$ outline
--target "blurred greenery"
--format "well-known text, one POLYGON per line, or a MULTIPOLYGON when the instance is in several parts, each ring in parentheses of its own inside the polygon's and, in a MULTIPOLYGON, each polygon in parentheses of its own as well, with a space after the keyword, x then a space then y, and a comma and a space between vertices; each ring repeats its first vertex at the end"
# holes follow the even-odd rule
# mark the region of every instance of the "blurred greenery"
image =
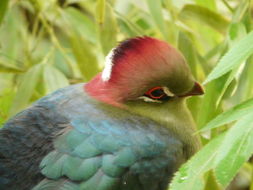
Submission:
POLYGON ((180 169, 177 173, 170 187, 171 190, 181 190, 185 189, 194 190, 219 190, 223 189, 236 190, 253 190, 253 162, 249 160, 253 152, 253 49, 253 3, 249 0, 107 0, 0 0, 0 126, 10 117, 26 107, 39 98, 57 89, 71 84, 88 81, 103 68, 103 61, 108 51, 124 39, 140 35, 151 36, 165 40, 181 50, 189 64, 196 80, 204 82, 206 94, 202 97, 194 97, 187 100, 202 137, 204 148, 180 169))

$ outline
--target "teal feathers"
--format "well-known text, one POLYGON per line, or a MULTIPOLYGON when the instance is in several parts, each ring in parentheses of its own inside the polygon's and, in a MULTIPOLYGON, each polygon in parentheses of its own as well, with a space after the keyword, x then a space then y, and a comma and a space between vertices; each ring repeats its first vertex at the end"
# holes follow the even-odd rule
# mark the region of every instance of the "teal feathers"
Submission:
POLYGON ((183 98, 190 95, 198 95, 203 94, 203 90, 190 74, 190 70, 181 54, 165 42, 149 37, 137 37, 121 43, 112 53, 112 59, 108 59, 105 71, 99 74, 87 84, 79 84, 60 89, 38 101, 29 108, 12 118, 0 132, 0 188, 11 190, 25 190, 29 189, 40 190, 166 190, 174 173, 182 163, 198 150, 200 143, 199 139, 191 135, 195 132, 194 124, 183 98), (106 74, 106 78, 102 77, 106 74))

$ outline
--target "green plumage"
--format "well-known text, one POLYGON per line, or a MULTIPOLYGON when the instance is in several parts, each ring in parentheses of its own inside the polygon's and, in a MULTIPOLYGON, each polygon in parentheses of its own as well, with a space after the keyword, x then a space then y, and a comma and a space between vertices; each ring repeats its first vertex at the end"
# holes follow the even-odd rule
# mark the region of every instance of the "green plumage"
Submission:
MULTIPOLYGON (((183 144, 173 136, 170 130, 161 126, 157 123, 137 115, 134 115, 129 112, 117 110, 118 117, 108 120, 107 105, 98 111, 95 103, 92 107, 89 105, 89 114, 80 118, 78 111, 76 115, 71 115, 71 120, 66 130, 62 130, 54 142, 54 150, 47 155, 42 161, 40 165, 41 171, 47 178, 47 185, 58 184, 57 181, 65 179, 64 183, 68 186, 73 183, 73 188, 80 188, 80 190, 122 190, 145 190, 150 187, 157 189, 159 185, 162 187, 167 185, 168 180, 183 156, 183 144), (97 120, 96 114, 99 114, 101 119, 97 120)), ((86 100, 76 102, 79 107, 82 106, 84 111, 87 106, 86 100)), ((45 185, 45 180, 33 189, 38 190, 43 189, 45 185)), ((62 106, 69 106, 68 110, 74 109, 74 103, 72 100, 71 105, 62 105, 55 109, 62 109, 62 106)), ((72 87, 72 91, 80 91, 80 86, 72 87)), ((109 106, 110 110, 116 109, 109 106)))
POLYGON ((33 190, 81 190, 81 189, 79 185, 64 179, 58 180, 59 181, 48 180, 46 179, 42 181, 37 187, 33 188, 33 190))
POLYGON ((146 37, 133 39, 121 44, 116 51, 112 61, 122 61, 124 57, 128 62, 116 63, 109 66, 122 68, 115 71, 113 67, 106 71, 112 71, 112 80, 105 81, 99 73, 90 83, 74 85, 57 91, 41 99, 28 109, 22 112, 9 121, 0 133, 0 188, 15 190, 57 190, 166 190, 170 181, 178 167, 197 151, 200 145, 199 139, 192 135, 195 129, 191 116, 187 108, 183 97, 192 89, 195 83, 183 58, 176 50, 161 41, 146 37), (158 87, 158 92, 149 94, 153 87, 158 87), (123 68, 135 74, 130 76, 123 68), (1 146, 5 141, 9 143, 5 147, 1 146), (163 98, 159 99, 160 93, 163 98))

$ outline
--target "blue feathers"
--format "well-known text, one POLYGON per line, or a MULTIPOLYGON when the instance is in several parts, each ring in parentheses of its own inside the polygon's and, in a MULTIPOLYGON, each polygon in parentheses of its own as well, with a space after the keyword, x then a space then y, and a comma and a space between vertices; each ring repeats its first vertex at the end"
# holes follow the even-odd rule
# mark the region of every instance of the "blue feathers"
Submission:
POLYGON ((177 157, 181 155, 177 151, 183 145, 169 134, 164 135, 164 130, 161 134, 159 131, 153 131, 153 127, 148 126, 156 123, 151 122, 141 128, 140 123, 136 128, 135 119, 131 120, 127 119, 123 126, 120 120, 114 119, 108 120, 108 118, 103 120, 91 117, 87 118, 88 117, 74 117, 70 123, 70 127, 54 141, 55 150, 45 157, 41 163, 42 172, 48 179, 57 180, 66 177, 71 180, 77 182, 80 186, 81 190, 120 190, 124 188, 128 190, 127 186, 132 187, 132 176, 128 175, 134 175, 140 185, 146 188, 154 183, 156 187, 158 178, 164 179, 161 181, 167 181, 173 170, 177 157), (174 145, 168 149, 168 144, 174 145), (172 167, 172 171, 166 171, 172 167))
POLYGON ((16 161, 22 170, 13 172, 11 169, 17 166, 11 163, 5 164, 6 160, 0 162, 2 171, 11 171, 6 174, 2 175, 0 170, 0 186, 6 187, 14 181, 18 181, 17 185, 13 186, 12 190, 18 187, 22 189, 45 190, 162 190, 166 189, 169 180, 183 157, 183 144, 169 130, 165 129, 154 121, 118 108, 114 108, 108 105, 100 104, 86 95, 83 91, 82 83, 80 84, 56 91, 56 92, 40 100, 27 110, 19 114, 7 124, 0 134, 2 137, 0 140, 5 140, 9 143, 2 143, 10 147, 18 140, 19 144, 15 144, 16 149, 9 149, 0 145, 0 157, 3 152, 4 156, 10 158, 14 156, 21 159, 16 161), (34 178, 25 184, 27 177, 34 178), (14 141, 8 141, 9 135, 14 141))

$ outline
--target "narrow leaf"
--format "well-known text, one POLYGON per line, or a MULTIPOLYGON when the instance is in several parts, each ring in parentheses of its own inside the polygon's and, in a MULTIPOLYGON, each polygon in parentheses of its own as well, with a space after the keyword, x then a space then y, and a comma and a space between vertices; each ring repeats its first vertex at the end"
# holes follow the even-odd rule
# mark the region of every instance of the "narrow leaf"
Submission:
POLYGON ((162 9, 161 0, 155 0, 157 1, 151 0, 146 0, 150 13, 151 14, 153 18, 155 23, 160 30, 161 32, 164 36, 164 37, 168 36, 166 34, 165 24, 164 19, 162 13, 162 9))
POLYGON ((30 99, 33 93, 40 76, 42 69, 42 68, 41 64, 40 64, 33 67, 26 73, 24 75, 21 79, 20 82, 18 90, 16 96, 15 96, 13 104, 11 108, 10 113, 12 115, 16 113, 28 105, 30 99))
POLYGON ((69 83, 66 77, 57 69, 51 65, 46 65, 44 69, 43 77, 44 79, 46 89, 46 93, 49 93, 54 91, 58 89, 69 85, 69 83))
POLYGON ((214 165, 214 159, 217 153, 218 147, 219 147, 221 142, 224 137, 224 135, 220 135, 220 136, 214 139, 209 143, 200 151, 190 159, 187 163, 182 166, 176 174, 170 186, 170 190, 179 190, 184 189, 199 190, 203 190, 204 186, 204 181, 203 177, 205 173, 211 169, 214 165))
POLYGON ((181 52, 182 52, 188 63, 194 76, 197 77, 197 60, 196 51, 194 47, 193 45, 192 47, 193 42, 187 34, 183 32, 179 32, 178 43, 178 47, 181 52))
POLYGON ((204 126, 201 130, 202 131, 213 129, 217 127, 228 123, 239 119, 244 116, 252 112, 253 112, 253 98, 252 98, 248 100, 243 102, 243 103, 237 105, 225 112, 219 115, 204 126))
POLYGON ((226 82, 227 78, 227 75, 223 75, 220 80, 215 80, 211 82, 206 86, 205 91, 205 96, 203 97, 201 105, 199 109, 197 120, 197 126, 199 126, 201 128, 208 122, 222 112, 222 110, 220 105, 221 104, 217 105, 217 101, 219 97, 223 87, 226 82))
POLYGON ((0 100, 0 127, 1 129, 1 125, 8 119, 9 113, 8 115, 9 111, 9 110, 13 101, 13 99, 15 95, 15 91, 13 89, 9 89, 5 90, 5 91, 1 93, 0 100))
POLYGON ((205 84, 221 76, 230 71, 234 68, 238 66, 250 56, 253 52, 253 32, 250 32, 249 34, 242 39, 231 48, 219 62, 217 65, 208 76, 204 83, 205 84))
POLYGON ((103 24, 105 15, 105 6, 106 8, 105 4, 106 4, 105 0, 97 0, 96 13, 97 11, 96 18, 96 19, 99 24, 103 24))
POLYGON ((201 6, 209 8, 211 10, 215 11, 216 9, 216 1, 214 0, 204 0, 206 1, 200 0, 195 0, 196 3, 201 6))
POLYGON ((0 25, 2 22, 7 9, 9 0, 1 0, 0 3, 0 25))
POLYGON ((244 162, 245 162, 249 159, 253 152, 253 123, 252 116, 253 118, 253 113, 251 113, 238 122, 230 129, 226 135, 224 140, 220 148, 216 158, 216 162, 217 166, 215 170, 215 174, 219 183, 226 187, 236 174, 244 162))
POLYGON ((11 65, 12 64, 8 64, 2 63, 0 61, 0 72, 13 73, 20 73, 24 72, 24 70, 15 66, 11 65))
POLYGON ((90 80, 96 74, 99 72, 99 68, 96 55, 95 54, 93 51, 94 50, 94 46, 92 46, 92 44, 85 40, 77 36, 72 36, 71 43, 73 53, 77 62, 78 67, 81 72, 84 79, 86 81, 90 80))
MULTIPOLYGON (((117 34, 117 27, 116 18, 113 11, 111 6, 107 3, 106 6, 104 18, 104 22, 102 23, 97 23, 99 35, 100 42, 104 55, 107 55, 110 50, 114 47, 116 46, 117 34)), ((99 4, 96 5, 99 6, 99 4)), ((97 14, 99 14, 98 12, 97 14)))
POLYGON ((209 26, 221 33, 225 33, 227 29, 229 22, 223 17, 221 15, 214 12, 207 8, 201 6, 195 5, 185 5, 180 13, 179 17, 184 23, 186 19, 187 20, 195 20, 201 23, 209 26))
POLYGON ((77 35, 77 34, 72 32, 78 32, 78 35, 79 36, 81 36, 91 42, 96 43, 97 41, 96 30, 95 26, 93 22, 89 17, 84 14, 83 14, 78 10, 70 7, 63 11, 62 12, 62 16, 67 22, 69 26, 68 30, 64 31, 68 33, 71 37, 73 35, 77 35))
MULTIPOLYGON (((245 16, 245 14, 249 8, 250 6, 249 7, 250 1, 248 0, 242 0, 244 1, 240 2, 235 11, 233 15, 232 20, 234 22, 238 22, 242 20, 243 16, 245 16)), ((249 13, 251 12, 249 11, 248 11, 249 13)))
POLYGON ((140 27, 125 16, 120 13, 116 11, 115 10, 115 14, 117 17, 119 24, 120 27, 124 28, 123 30, 127 31, 128 35, 131 37, 137 36, 141 36, 141 35, 145 34, 145 31, 140 28, 140 27))

